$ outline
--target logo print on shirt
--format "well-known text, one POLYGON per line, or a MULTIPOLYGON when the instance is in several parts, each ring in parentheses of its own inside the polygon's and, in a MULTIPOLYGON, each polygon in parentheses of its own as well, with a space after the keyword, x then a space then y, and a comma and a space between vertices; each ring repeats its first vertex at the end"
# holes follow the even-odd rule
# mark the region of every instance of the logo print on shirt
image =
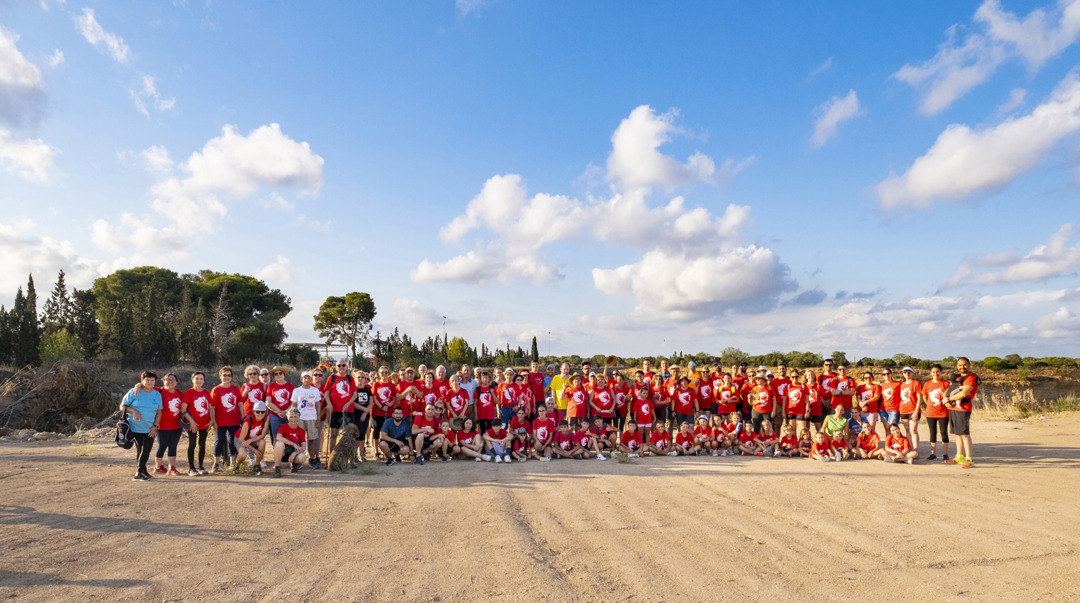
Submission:
POLYGON ((235 395, 231 393, 227 393, 221 396, 221 401, 222 405, 225 410, 230 412, 236 408, 235 395))

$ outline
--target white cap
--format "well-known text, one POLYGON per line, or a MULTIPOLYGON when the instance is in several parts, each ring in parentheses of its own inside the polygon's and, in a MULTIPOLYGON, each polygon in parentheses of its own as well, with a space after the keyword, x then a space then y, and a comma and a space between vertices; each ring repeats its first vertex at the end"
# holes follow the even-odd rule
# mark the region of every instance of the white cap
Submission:
POLYGON ((312 377, 312 373, 309 371, 303 371, 301 374, 301 378, 305 377, 305 376, 310 378, 312 377))
POLYGON ((253 407, 253 411, 258 411, 265 412, 267 409, 266 405, 264 401, 257 401, 253 407))
POLYGON ((913 372, 913 371, 912 367, 908 366, 907 366, 902 369, 904 373, 905 372, 913 372))

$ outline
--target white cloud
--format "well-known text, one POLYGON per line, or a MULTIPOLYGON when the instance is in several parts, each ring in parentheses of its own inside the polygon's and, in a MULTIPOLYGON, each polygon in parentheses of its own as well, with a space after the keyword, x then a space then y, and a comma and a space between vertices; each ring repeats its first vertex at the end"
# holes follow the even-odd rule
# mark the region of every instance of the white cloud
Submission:
POLYGON ((284 285, 289 283, 291 279, 290 260, 286 257, 282 255, 277 255, 275 262, 259 269, 255 272, 255 276, 264 281, 273 285, 284 285))
POLYGON ((999 189, 1030 168, 1062 138, 1080 129, 1080 80, 1074 70, 1062 80, 1049 99, 1025 116, 1009 119, 993 127, 981 130, 973 130, 967 126, 954 124, 947 127, 927 152, 916 160, 904 175, 890 177, 877 185, 876 191, 883 208, 911 207, 927 207, 942 199, 964 200, 974 194, 999 189))
POLYGON ((694 182, 716 182, 716 170, 714 160, 696 151, 684 164, 660 152, 659 147, 670 141, 673 135, 683 131, 674 122, 679 112, 673 109, 658 116, 650 106, 642 105, 633 110, 617 127, 612 137, 612 151, 607 161, 608 178, 625 191, 640 187, 646 188, 659 184, 669 189, 694 182))
POLYGON ((96 277, 104 275, 99 262, 80 256, 70 242, 58 240, 47 236, 40 236, 35 233, 35 224, 27 219, 11 223, 0 223, 0 257, 5 258, 0 264, 0 295, 6 298, 12 297, 19 286, 25 286, 28 274, 34 274, 39 295, 47 294, 49 287, 43 284, 52 280, 60 269, 65 270, 69 287, 87 287, 96 277))
POLYGON ((832 69, 834 57, 830 56, 822 63, 816 67, 808 73, 807 79, 812 79, 823 73, 830 71, 832 69))
MULTIPOLYGON (((101 220, 94 224, 94 242, 102 248, 116 250, 138 250, 143 255, 186 256, 189 246, 199 234, 214 231, 217 222, 227 214, 227 202, 251 196, 261 188, 297 188, 303 196, 317 193, 324 181, 323 158, 312 152, 308 144, 295 141, 282 133, 277 123, 255 129, 246 136, 240 135, 234 125, 225 126, 221 136, 211 139, 178 167, 183 176, 170 176, 158 181, 151 189, 151 205, 163 222, 163 226, 153 226, 148 218, 124 214, 118 227, 101 220)), ((162 149, 151 152, 160 167, 165 165, 162 149)))
POLYGON ((455 0, 455 5, 457 10, 462 17, 480 11, 482 8, 491 3, 492 0, 455 0))
POLYGON ((53 54, 49 57, 48 61, 49 67, 55 68, 64 62, 65 58, 63 53, 60 49, 55 49, 53 54))
POLYGON ((1039 337, 1048 338, 1074 337, 1080 335, 1080 318, 1066 307, 1062 306, 1058 310, 1040 317, 1033 322, 1033 326, 1039 337))
POLYGON ((6 171, 17 175, 28 181, 35 182, 43 182, 48 180, 58 150, 39 139, 19 139, 6 129, 0 129, 0 168, 6 171))
POLYGON ((442 314, 431 308, 416 300, 404 297, 401 297, 394 300, 393 307, 397 315, 406 326, 420 329, 433 327, 442 324, 442 314))
POLYGON ((104 47, 113 59, 120 63, 127 64, 132 57, 130 49, 119 36, 104 30, 97 20, 93 8, 84 8, 81 15, 75 17, 75 23, 78 30, 89 43, 99 48, 104 47))
POLYGON ((148 102, 150 107, 154 109, 158 112, 162 112, 172 110, 175 106, 175 98, 163 99, 157 88, 156 76, 143 75, 141 79, 142 84, 142 88, 138 90, 130 89, 129 93, 135 104, 137 111, 145 116, 149 117, 148 102))
POLYGON ((1000 116, 1007 115, 1024 104, 1028 92, 1022 88, 1016 88, 1011 90, 1008 99, 997 108, 997 115, 1000 116))
POLYGON ((597 289, 605 293, 633 297, 636 303, 635 312, 644 315, 652 315, 675 320, 688 320, 716 314, 728 309, 737 308, 748 311, 770 309, 765 300, 773 299, 792 285, 787 269, 769 249, 751 245, 716 255, 691 256, 655 249, 645 254, 641 261, 612 269, 592 269, 593 281, 597 289))
POLYGON ((1060 276, 1074 274, 1080 271, 1080 242, 1072 246, 1067 246, 1075 225, 1070 223, 1064 225, 1048 239, 1046 243, 1021 256, 1008 252, 977 257, 969 264, 962 264, 941 288, 946 289, 972 285, 993 285, 1044 280, 1060 276))
POLYGON ((168 151, 165 147, 155 145, 143 150, 140 154, 144 160, 146 170, 152 174, 165 175, 171 173, 173 169, 174 163, 168 151))
POLYGON ((853 89, 844 97, 835 96, 814 111, 820 115, 815 122, 812 140, 814 147, 819 148, 836 135, 839 124, 854 118, 860 114, 860 105, 855 91, 853 89))
POLYGON ((1073 287, 1064 289, 1027 291, 996 296, 985 295, 976 300, 979 307, 1021 307, 1026 308, 1041 304, 1053 302, 1066 302, 1080 299, 1080 287, 1073 287))
POLYGON ((28 60, 15 46, 20 36, 0 25, 0 122, 5 122, 16 127, 37 122, 43 111, 46 99, 39 68, 28 60))
POLYGON ((1036 71, 1048 60, 1057 56, 1080 36, 1080 0, 1059 0, 1057 9, 1051 13, 1036 8, 1023 19, 1003 10, 998 0, 986 0, 977 10, 973 18, 974 30, 961 37, 959 25, 951 26, 946 32, 946 38, 933 58, 919 65, 906 64, 892 76, 925 92, 918 111, 926 115, 933 115, 943 110, 972 89, 988 80, 1000 65, 1012 59, 1022 59, 1031 71, 1036 71))

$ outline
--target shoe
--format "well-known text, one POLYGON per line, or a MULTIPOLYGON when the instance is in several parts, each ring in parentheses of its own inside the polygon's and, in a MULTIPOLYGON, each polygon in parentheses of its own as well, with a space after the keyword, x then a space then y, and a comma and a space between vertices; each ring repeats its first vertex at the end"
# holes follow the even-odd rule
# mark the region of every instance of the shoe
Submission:
POLYGON ((202 476, 207 474, 207 470, 205 468, 201 467, 200 467, 198 471, 198 473, 201 477, 202 476))
POLYGON ((639 458, 639 455, 636 453, 630 453, 628 456, 628 458, 639 458))
POLYGON ((830 462, 832 459, 827 456, 821 456, 819 457, 821 461, 822 462, 830 462))
POLYGON ((908 463, 906 464, 913 465, 913 460, 915 459, 909 459, 905 462, 908 463))
POLYGON ((527 458, 523 457, 519 459, 519 462, 523 463, 527 461, 527 458))
POLYGON ((300 469, 301 465, 302 464, 291 464, 290 473, 298 473, 300 469))
POLYGON ((544 462, 549 462, 552 460, 551 457, 548 457, 544 456, 546 457, 541 457, 540 460, 544 462))
POLYGON ((275 466, 274 469, 274 478, 278 478, 282 477, 282 474, 280 466, 275 466))
POLYGON ((781 453, 782 452, 778 449, 777 449, 773 451, 773 457, 779 457, 781 453))
POLYGON ((317 459, 313 458, 308 461, 309 466, 314 467, 312 468, 317 467, 318 463, 317 459))
POLYGON ((927 458, 927 460, 936 460, 937 458, 936 454, 931 453, 927 458))
POLYGON ((197 476, 201 474, 198 471, 194 469, 190 469, 187 474, 189 476, 197 476))
POLYGON ((962 463, 961 457, 959 458, 955 458, 957 457, 951 458, 951 459, 946 456, 943 461, 944 463, 949 464, 957 464, 962 463))
POLYGON ((453 461, 453 457, 449 456, 445 456, 442 460, 444 462, 451 462, 453 461))
POLYGON ((392 456, 387 458, 386 462, 386 466, 390 466, 394 464, 396 461, 395 457, 392 456))
POLYGON ((150 480, 151 479, 149 475, 144 474, 140 473, 138 473, 132 478, 134 482, 135 481, 145 482, 150 480))
POLYGON ((218 472, 220 465, 219 463, 216 459, 212 464, 211 468, 209 469, 209 473, 213 474, 218 472))
POLYGON ((963 463, 961 464, 961 468, 968 469, 973 467, 973 462, 969 459, 965 459, 963 463))
POLYGON ((171 465, 168 469, 167 474, 170 475, 174 475, 179 476, 180 474, 176 468, 172 466, 171 465))
POLYGON ((949 457, 946 453, 942 458, 944 463, 948 463, 949 461, 949 457))
POLYGON ((484 462, 484 459, 481 457, 476 457, 475 460, 477 462, 484 462))
POLYGON ((265 461, 261 461, 260 463, 260 467, 261 469, 265 469, 269 466, 267 462, 265 461))
POLYGON ((763 456, 763 453, 759 451, 754 453, 755 456, 763 456))
POLYGON ((424 461, 430 461, 431 457, 431 453, 430 452, 426 452, 422 454, 424 461))
POLYGON ((489 462, 493 459, 490 455, 484 454, 477 460, 481 460, 484 462, 489 462))
POLYGON ((891 457, 887 457, 886 456, 885 461, 891 463, 895 463, 895 458, 891 457))
POLYGON ((605 461, 608 459, 602 453, 598 453, 596 458, 601 461, 605 461))
POLYGON ((164 465, 159 465, 154 469, 153 473, 156 474, 167 474, 168 471, 164 465))
POLYGON ((414 462, 416 465, 421 466, 424 464, 424 460, 423 455, 419 455, 415 457, 414 462))
POLYGON ((263 470, 261 465, 257 466, 253 469, 253 474, 257 476, 261 476, 263 474, 263 470))
POLYGON ((679 454, 675 451, 672 451, 667 453, 667 456, 671 457, 676 456, 679 454))
POLYGON ((495 463, 502 463, 503 461, 501 456, 497 455, 495 455, 495 463))
POLYGON ((504 454, 503 461, 505 463, 511 463, 512 461, 511 455, 507 454, 505 456, 504 454))
POLYGON ((717 451, 716 450, 712 450, 708 453, 713 457, 717 457, 718 455, 717 451))

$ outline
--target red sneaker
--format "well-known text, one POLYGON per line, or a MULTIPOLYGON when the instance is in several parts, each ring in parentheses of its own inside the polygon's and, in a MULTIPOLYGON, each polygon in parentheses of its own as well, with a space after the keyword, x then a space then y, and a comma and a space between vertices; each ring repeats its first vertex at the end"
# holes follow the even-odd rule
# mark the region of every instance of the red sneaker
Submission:
POLYGON ((168 469, 167 474, 170 475, 174 475, 179 476, 180 474, 176 468, 172 466, 171 465, 168 469))
POLYGON ((167 469, 162 465, 155 467, 154 473, 157 474, 165 474, 167 473, 167 469))

